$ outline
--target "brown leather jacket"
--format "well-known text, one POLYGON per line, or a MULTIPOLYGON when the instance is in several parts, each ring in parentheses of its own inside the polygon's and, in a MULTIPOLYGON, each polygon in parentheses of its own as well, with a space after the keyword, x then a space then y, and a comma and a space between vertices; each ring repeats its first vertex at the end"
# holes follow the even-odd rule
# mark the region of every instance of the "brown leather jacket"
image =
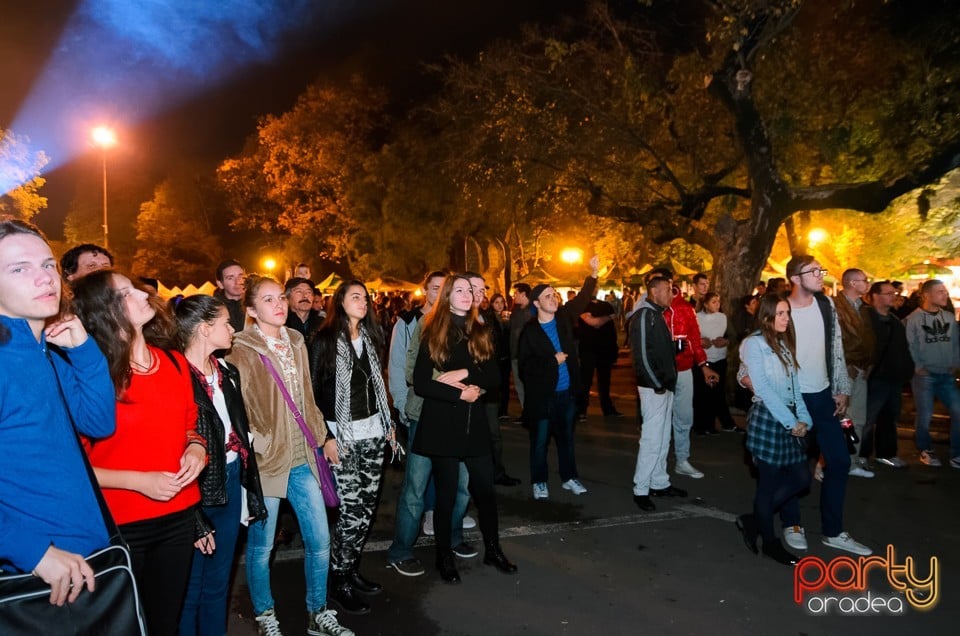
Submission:
POLYGON ((844 354, 848 368, 854 366, 865 371, 869 369, 872 363, 874 354, 874 338, 872 325, 867 310, 867 303, 862 303, 859 310, 855 308, 853 303, 841 292, 834 301, 841 330, 844 354))

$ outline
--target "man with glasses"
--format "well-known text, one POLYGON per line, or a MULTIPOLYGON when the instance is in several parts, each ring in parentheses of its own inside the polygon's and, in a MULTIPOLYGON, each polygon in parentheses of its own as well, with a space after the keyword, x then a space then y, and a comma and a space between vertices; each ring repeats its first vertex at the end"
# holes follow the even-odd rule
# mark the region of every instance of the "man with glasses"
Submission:
MULTIPOLYGON (((846 415, 852 420, 857 436, 862 440, 866 418, 868 377, 872 360, 874 335, 863 297, 869 289, 870 285, 865 273, 861 269, 852 268, 844 271, 841 279, 842 291, 834 301, 841 330, 846 369, 850 379, 851 391, 846 415)), ((865 458, 858 456, 852 460, 849 475, 864 478, 872 478, 875 474, 868 469, 865 458)))
POLYGON ((914 364, 909 351, 904 326, 893 312, 897 292, 890 280, 873 283, 867 297, 868 306, 867 310, 874 336, 874 354, 868 379, 866 420, 860 444, 859 457, 865 462, 874 450, 875 445, 877 463, 894 468, 905 468, 907 463, 897 456, 897 425, 901 409, 901 397, 903 385, 913 377, 914 364))
MULTIPOLYGON (((872 549, 855 541, 843 528, 843 510, 849 470, 851 463, 839 418, 846 411, 850 389, 850 379, 847 370, 840 327, 833 301, 823 293, 823 278, 827 271, 811 255, 799 255, 788 261, 786 274, 792 286, 788 300, 791 306, 792 318, 795 330, 799 381, 803 399, 813 421, 813 432, 825 462, 820 501, 823 544, 860 555, 871 555, 872 549)), ((798 550, 806 550, 807 542, 802 527, 784 528, 784 537, 789 546, 798 550)))

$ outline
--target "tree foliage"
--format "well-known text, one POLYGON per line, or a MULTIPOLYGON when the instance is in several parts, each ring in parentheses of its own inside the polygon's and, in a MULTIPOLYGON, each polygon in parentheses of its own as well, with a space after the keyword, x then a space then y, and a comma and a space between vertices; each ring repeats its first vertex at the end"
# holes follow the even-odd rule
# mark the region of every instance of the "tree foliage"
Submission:
POLYGON ((47 199, 39 193, 46 180, 39 175, 49 160, 44 152, 30 150, 30 139, 6 129, 0 128, 0 214, 13 216, 28 221, 47 206, 47 199))

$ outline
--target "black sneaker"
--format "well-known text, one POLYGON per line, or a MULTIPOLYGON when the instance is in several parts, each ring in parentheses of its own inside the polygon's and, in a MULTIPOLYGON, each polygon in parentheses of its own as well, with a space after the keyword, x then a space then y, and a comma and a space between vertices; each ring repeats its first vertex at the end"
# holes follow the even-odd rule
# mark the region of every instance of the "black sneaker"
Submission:
POLYGON ((411 558, 396 562, 389 562, 386 566, 395 569, 400 575, 412 577, 422 575, 425 573, 425 569, 419 559, 415 558, 411 558))
POLYGON ((649 494, 655 497, 687 497, 688 494, 686 490, 675 487, 671 485, 663 489, 650 489, 649 494))
POLYGON ((460 558, 472 558, 478 556, 478 551, 473 546, 466 542, 462 542, 452 549, 452 550, 455 555, 460 558))

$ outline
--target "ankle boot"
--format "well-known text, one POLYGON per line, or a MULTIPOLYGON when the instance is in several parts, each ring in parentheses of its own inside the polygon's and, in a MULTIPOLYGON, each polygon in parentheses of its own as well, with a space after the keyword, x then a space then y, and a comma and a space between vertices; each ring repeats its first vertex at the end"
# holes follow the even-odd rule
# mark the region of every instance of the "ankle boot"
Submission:
POLYGON ((742 536, 744 542, 748 549, 754 554, 758 554, 757 543, 759 531, 754 514, 745 514, 738 517, 736 521, 736 525, 742 536))
POLYGON ((800 559, 786 550, 778 538, 763 539, 762 550, 763 554, 782 564, 790 566, 795 566, 800 559))
POLYGON ((441 577, 444 582, 452 584, 459 584, 461 579, 455 565, 454 557, 452 551, 448 550, 438 550, 437 555, 437 560, 436 565, 441 577))
POLYGON ((329 598, 336 602, 343 612, 350 614, 362 615, 370 612, 370 606, 357 596, 350 582, 346 573, 331 573, 331 585, 329 586, 328 593, 329 598))
POLYGON ((500 571, 507 574, 512 574, 516 572, 518 568, 514 563, 510 562, 503 552, 498 541, 485 542, 485 547, 484 564, 494 566, 500 571))
POLYGON ((372 595, 379 594, 382 590, 382 586, 378 583, 367 579, 360 574, 358 568, 356 566, 346 574, 347 579, 354 591, 361 594, 372 595))

